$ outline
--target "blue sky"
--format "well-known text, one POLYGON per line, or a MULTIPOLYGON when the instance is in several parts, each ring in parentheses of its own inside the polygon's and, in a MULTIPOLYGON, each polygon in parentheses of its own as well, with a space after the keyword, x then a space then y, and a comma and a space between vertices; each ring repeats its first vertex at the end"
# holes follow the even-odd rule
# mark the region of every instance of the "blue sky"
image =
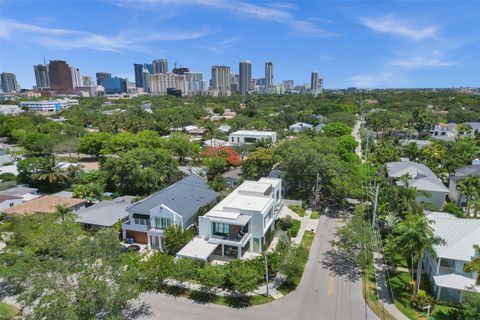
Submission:
POLYGON ((204 73, 204 78, 210 79, 210 67, 215 64, 229 65, 234 72, 238 72, 238 61, 246 59, 253 61, 253 77, 263 77, 265 60, 274 61, 274 82, 292 78, 297 83, 308 83, 311 70, 316 70, 325 76, 325 88, 362 87, 429 87, 480 86, 480 1, 306 1, 284 2, 277 1, 203 0, 75 1, 24 1, 0 0, 0 71, 15 72, 21 87, 28 88, 34 85, 33 65, 52 59, 66 60, 69 64, 78 67, 83 75, 92 75, 101 70, 133 80, 133 63, 143 63, 159 58, 168 58, 170 69, 174 62, 204 73))

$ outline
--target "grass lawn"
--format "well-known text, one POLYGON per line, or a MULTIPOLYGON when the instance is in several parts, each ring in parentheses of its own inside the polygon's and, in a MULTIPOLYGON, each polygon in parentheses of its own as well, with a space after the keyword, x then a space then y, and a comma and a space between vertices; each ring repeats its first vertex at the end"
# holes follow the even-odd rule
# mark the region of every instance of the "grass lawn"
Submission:
POLYGON ((0 301, 0 320, 6 320, 13 319, 13 318, 17 313, 18 312, 16 308, 13 306, 2 301, 0 301))
POLYGON ((301 217, 303 217, 305 214, 305 209, 300 206, 296 205, 291 205, 287 207, 296 213, 301 217))
POLYGON ((292 220, 292 227, 287 230, 287 232, 288 236, 292 238, 296 237, 299 231, 301 224, 302 223, 298 220, 292 220))
POLYGON ((320 217, 320 212, 319 212, 315 210, 313 210, 310 217, 312 219, 319 219, 320 217))
POLYGON ((373 261, 369 265, 367 269, 363 271, 364 297, 367 303, 374 313, 378 315, 381 319, 388 320, 395 320, 395 318, 389 314, 386 310, 383 309, 382 304, 378 299, 376 288, 376 281, 374 272, 373 261))
POLYGON ((270 302, 274 300, 272 297, 268 297, 261 295, 238 297, 220 296, 213 293, 202 291, 186 289, 181 287, 175 286, 169 286, 162 291, 165 293, 177 297, 182 296, 191 299, 197 303, 202 304, 212 303, 222 305, 228 306, 234 308, 243 308, 266 303, 270 302))

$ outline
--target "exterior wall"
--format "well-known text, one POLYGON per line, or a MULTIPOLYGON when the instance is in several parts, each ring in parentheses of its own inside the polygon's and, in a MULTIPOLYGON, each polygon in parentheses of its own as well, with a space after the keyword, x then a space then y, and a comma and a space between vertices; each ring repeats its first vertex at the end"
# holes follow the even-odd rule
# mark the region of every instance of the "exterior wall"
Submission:
POLYGON ((459 191, 457 190, 457 186, 456 182, 450 179, 449 184, 449 199, 456 204, 458 204, 460 195, 459 191))
POLYGON ((163 205, 161 205, 150 210, 150 224, 152 228, 155 228, 155 219, 156 217, 161 218, 167 218, 171 219, 173 224, 176 224, 182 226, 182 230, 183 229, 189 226, 188 225, 184 225, 183 218, 178 214, 174 212, 174 211, 163 205))
POLYGON ((270 139, 274 144, 277 140, 276 133, 268 134, 241 134, 231 133, 228 138, 228 142, 232 144, 244 144, 253 143, 251 142, 245 142, 245 139, 248 138, 259 140, 266 139, 270 139))
POLYGON ((136 243, 147 244, 148 244, 148 240, 147 233, 143 232, 134 231, 128 230, 126 230, 126 237, 129 238, 134 238, 136 243))

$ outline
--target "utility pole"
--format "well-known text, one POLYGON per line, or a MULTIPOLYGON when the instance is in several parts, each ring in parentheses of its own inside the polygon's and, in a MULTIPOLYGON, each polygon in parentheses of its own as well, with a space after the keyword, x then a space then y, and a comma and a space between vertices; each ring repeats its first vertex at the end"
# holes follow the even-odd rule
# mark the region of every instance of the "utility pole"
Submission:
POLYGON ((376 219, 377 211, 378 200, 379 190, 380 184, 377 184, 376 187, 374 203, 373 211, 372 228, 374 228, 376 219))
POLYGON ((264 254, 265 268, 266 286, 266 291, 267 299, 270 295, 269 294, 269 283, 268 266, 267 255, 267 251, 265 251, 264 254))
POLYGON ((318 210, 318 204, 320 195, 319 184, 320 177, 318 172, 316 175, 316 179, 315 196, 315 209, 318 210))

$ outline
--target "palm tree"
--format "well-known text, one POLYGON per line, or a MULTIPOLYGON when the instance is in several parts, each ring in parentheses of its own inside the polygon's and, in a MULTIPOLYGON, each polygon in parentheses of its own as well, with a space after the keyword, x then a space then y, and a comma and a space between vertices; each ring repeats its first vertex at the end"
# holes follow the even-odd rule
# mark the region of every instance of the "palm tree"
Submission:
POLYGON ((477 254, 472 260, 472 261, 465 265, 464 270, 466 272, 476 272, 477 276, 476 281, 476 285, 480 285, 480 245, 475 245, 473 246, 477 254))
POLYGON ((71 213, 72 213, 73 209, 69 207, 67 207, 63 205, 56 205, 55 208, 56 208, 56 212, 60 214, 62 221, 65 221, 65 216, 66 216, 71 213))
POLYGON ((478 195, 480 188, 480 181, 479 177, 478 177, 470 175, 458 181, 457 188, 457 189, 460 193, 458 204, 459 206, 463 194, 464 197, 465 195, 466 201, 466 212, 468 216, 471 213, 469 212, 470 208, 470 203, 473 197, 477 195, 478 195))
POLYGON ((205 130, 205 135, 206 137, 210 137, 211 143, 211 147, 214 147, 213 142, 216 132, 214 123, 210 120, 209 120, 205 123, 204 128, 206 131, 205 130))
POLYGON ((44 167, 38 172, 32 175, 32 180, 41 184, 46 184, 46 189, 51 190, 55 188, 59 184, 69 182, 70 178, 67 173, 63 169, 59 168, 54 156, 51 156, 47 161, 44 167))
POLYGON ((416 188, 408 186, 408 183, 404 186, 396 189, 396 197, 395 195, 396 202, 394 205, 395 210, 401 218, 407 213, 411 213, 420 214, 424 211, 421 205, 417 200, 417 196, 419 195, 419 191, 416 188))
POLYGON ((422 214, 408 214, 403 221, 396 225, 394 229, 394 233, 396 237, 397 246, 403 251, 404 255, 410 255, 411 259, 412 275, 413 280, 413 262, 414 258, 417 258, 416 285, 416 294, 418 294, 420 287, 423 257, 426 252, 434 254, 432 245, 441 244, 444 240, 435 236, 429 220, 422 214))

